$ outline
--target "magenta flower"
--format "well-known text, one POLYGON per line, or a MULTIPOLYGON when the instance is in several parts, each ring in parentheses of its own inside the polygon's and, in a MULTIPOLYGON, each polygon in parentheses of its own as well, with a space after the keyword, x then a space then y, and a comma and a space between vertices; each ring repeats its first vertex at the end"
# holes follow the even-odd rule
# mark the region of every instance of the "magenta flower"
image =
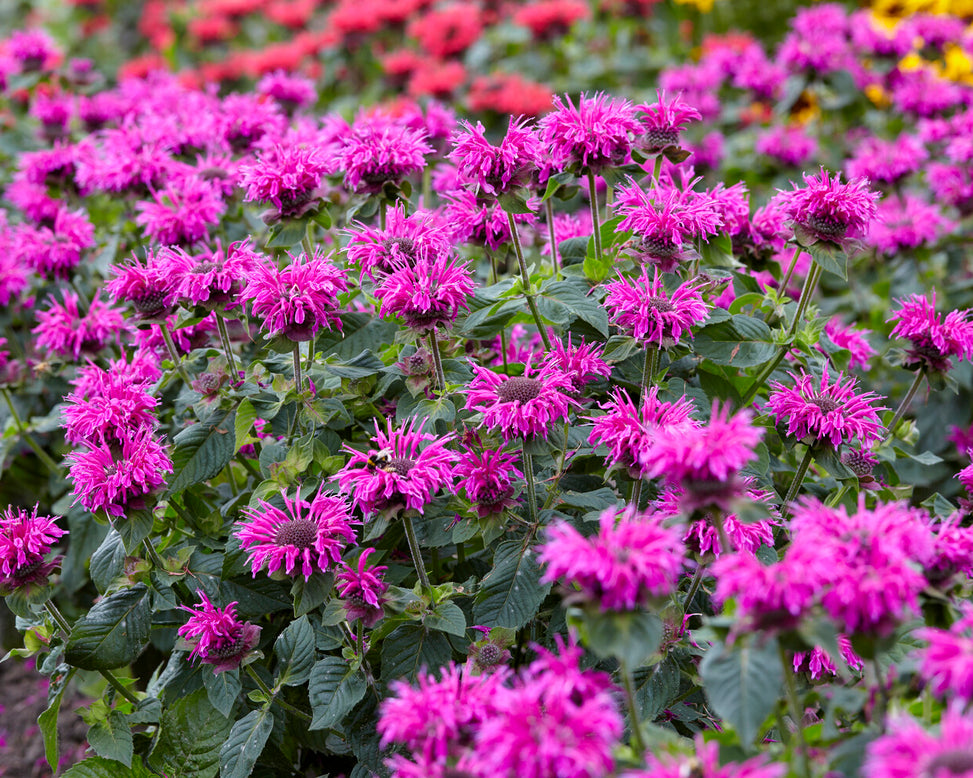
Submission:
POLYGON ((193 607, 179 606, 183 610, 192 614, 186 624, 178 628, 177 634, 191 646, 190 659, 195 658, 206 664, 212 665, 215 674, 239 668, 246 656, 256 647, 262 628, 238 619, 235 613, 236 602, 231 602, 224 609, 214 606, 203 590, 196 590, 203 603, 193 607))
POLYGON ((758 756, 739 763, 721 761, 719 745, 715 742, 706 743, 700 734, 695 740, 693 756, 677 756, 651 753, 647 755, 646 769, 624 772, 620 778, 686 778, 697 775, 701 778, 783 778, 787 771, 787 765, 778 763, 767 763, 767 756, 758 756))
POLYGON ((866 748, 866 756, 862 769, 863 778, 957 778, 970 778, 973 774, 973 719, 958 709, 946 709, 943 713, 937 733, 927 731, 914 719, 901 715, 890 720, 887 733, 870 742, 866 748))
MULTIPOLYGON (((820 680, 827 675, 834 676, 838 675, 838 669, 834 659, 824 650, 816 646, 810 652, 794 652, 792 662, 794 672, 806 672, 812 680, 820 680)), ((853 650, 850 640, 846 636, 838 634, 837 639, 838 647, 843 661, 850 669, 861 672, 864 667, 864 661, 853 650)))
POLYGON ((482 452, 467 450, 461 453, 456 468, 455 474, 471 502, 475 506, 479 519, 498 515, 516 503, 513 499, 514 490, 512 483, 514 479, 523 479, 524 475, 516 465, 517 457, 499 450, 489 449, 482 452))
POLYGON ((819 445, 826 439, 834 448, 857 439, 863 447, 882 439, 885 429, 877 414, 886 408, 873 405, 881 397, 873 392, 856 393, 858 379, 839 373, 832 381, 826 365, 819 381, 801 370, 800 375, 788 374, 796 383, 791 389, 778 382, 772 383, 767 405, 762 409, 772 415, 778 423, 787 423, 787 434, 811 445, 819 445))
POLYGON ((113 276, 104 287, 115 302, 130 302, 137 318, 142 320, 163 319, 171 312, 175 298, 172 278, 167 268, 165 254, 169 250, 164 250, 157 255, 147 250, 144 264, 133 255, 131 263, 124 265, 114 265, 109 269, 113 276))
POLYGON ((650 598, 670 593, 674 589, 683 566, 685 553, 680 530, 663 526, 663 517, 656 514, 639 512, 633 505, 620 512, 611 507, 599 516, 600 532, 596 535, 586 538, 567 522, 558 522, 548 528, 545 540, 538 548, 539 560, 546 568, 541 581, 549 582, 565 579, 569 599, 592 605, 598 605, 602 611, 631 611, 645 606, 650 598))
POLYGON ((137 203, 135 222, 144 228, 146 235, 157 243, 169 245, 191 245, 203 241, 209 236, 211 228, 218 224, 226 209, 222 196, 207 182, 195 177, 186 177, 178 184, 170 184, 152 195, 152 200, 143 200, 137 203))
POLYGON ((345 467, 336 474, 341 492, 351 495, 354 506, 369 516, 376 513, 395 512, 401 509, 414 510, 421 514, 424 508, 442 488, 452 487, 456 454, 446 447, 455 438, 452 433, 442 437, 421 432, 422 423, 413 417, 399 430, 394 429, 392 420, 388 419, 385 431, 375 422, 376 435, 371 439, 377 445, 366 453, 350 450, 351 457, 345 467))
POLYGON ((262 76, 256 85, 255 89, 258 94, 272 97, 289 115, 300 108, 314 103, 317 98, 317 92, 313 81, 300 75, 292 74, 281 69, 262 76))
POLYGON ((428 143, 425 129, 410 127, 380 115, 361 117, 354 122, 349 137, 343 138, 340 148, 334 153, 333 160, 336 167, 345 172, 344 183, 348 189, 373 195, 381 192, 386 184, 398 185, 407 177, 422 170, 426 164, 425 155, 433 153, 433 148, 428 143))
POLYGON ((461 122, 461 130, 453 135, 453 150, 448 157, 456 163, 459 175, 475 184, 477 189, 489 195, 498 196, 508 191, 527 186, 538 168, 542 157, 541 143, 535 132, 527 126, 525 120, 510 117, 506 134, 498 146, 494 146, 486 139, 484 126, 478 121, 475 127, 465 122, 461 122))
POLYGON ((384 595, 389 586, 383 579, 383 575, 388 569, 384 566, 366 567, 367 558, 377 550, 370 547, 363 550, 358 559, 356 569, 344 562, 341 570, 335 574, 335 584, 338 592, 344 603, 348 622, 353 623, 360 619, 367 628, 373 627, 383 616, 382 604, 386 601, 384 595))
POLYGON ((322 493, 323 484, 311 500, 300 497, 299 493, 291 500, 282 489, 283 509, 261 499, 257 508, 244 508, 243 512, 250 521, 238 523, 235 533, 242 549, 248 552, 253 578, 265 566, 269 575, 281 572, 293 578, 299 574, 307 580, 316 572, 327 572, 340 564, 342 550, 346 544, 355 542, 356 538, 352 525, 360 522, 351 518, 347 504, 343 498, 322 493))
POLYGON ((542 146, 549 151, 551 162, 556 169, 584 174, 590 171, 596 174, 605 168, 624 164, 629 160, 634 138, 643 130, 635 115, 635 109, 628 100, 611 97, 603 92, 590 97, 582 93, 576 108, 570 97, 565 96, 566 104, 558 95, 553 98, 555 109, 540 120, 540 134, 542 146))
POLYGON ((679 145, 679 134, 690 121, 698 121, 703 117, 696 109, 682 102, 679 95, 666 102, 665 89, 657 90, 658 102, 636 105, 635 110, 641 112, 640 121, 643 127, 643 133, 636 143, 644 150, 651 154, 662 152, 666 147, 679 145))
POLYGON ((13 247, 14 253, 22 263, 34 269, 38 274, 55 278, 67 278, 80 262, 85 251, 95 245, 94 228, 83 211, 70 211, 60 206, 55 213, 53 225, 35 227, 21 223, 14 231, 16 240, 13 247))
POLYGON ((69 533, 57 526, 53 517, 38 515, 38 505, 29 513, 23 508, 7 507, 0 516, 0 594, 6 595, 22 588, 45 583, 58 564, 58 560, 45 561, 45 557, 59 538, 69 533))
POLYGON ((545 437, 550 426, 565 419, 571 407, 578 403, 571 395, 573 388, 570 377, 545 365, 535 372, 529 365, 523 376, 509 377, 474 364, 474 377, 469 386, 465 409, 483 413, 481 425, 501 432, 506 442, 515 437, 532 438, 536 436, 545 437))
POLYGON ((850 179, 864 179, 884 182, 892 184, 906 176, 919 170, 928 157, 928 153, 920 140, 913 135, 902 134, 898 137, 887 141, 877 137, 869 137, 859 144, 852 158, 847 161, 846 169, 850 179))
MULTIPOLYGON (((879 203, 876 216, 869 228, 867 239, 869 243, 885 254, 890 256, 904 250, 914 249, 924 245, 934 245, 939 238, 955 228, 955 223, 944 215, 939 207, 928 203, 911 194, 905 194, 900 197, 886 197, 879 203)), ((947 198, 941 197, 938 193, 932 192, 937 200, 949 202, 947 198)))
POLYGON ((955 699, 967 702, 973 700, 973 607, 968 603, 963 606, 963 615, 947 630, 929 627, 919 630, 918 636, 928 642, 928 646, 918 651, 920 662, 920 674, 929 684, 933 693, 944 699, 955 699))
POLYGON ((85 375, 84 382, 65 398, 65 405, 62 411, 66 441, 74 445, 90 441, 100 444, 120 443, 126 439, 136 437, 145 429, 153 430, 157 421, 152 411, 158 406, 158 399, 147 392, 144 384, 121 372, 108 371, 92 366, 85 375))
POLYGON ((685 191, 674 187, 661 187, 656 183, 648 192, 635 182, 618 188, 617 212, 623 217, 618 226, 618 231, 632 231, 634 235, 633 251, 640 260, 650 262, 664 272, 673 272, 682 260, 696 254, 687 245, 716 234, 724 224, 724 218, 712 197, 689 190, 685 191))
POLYGON ((151 429, 143 428, 118 442, 92 444, 87 440, 90 450, 71 453, 65 458, 70 466, 68 477, 74 482, 74 499, 91 512, 103 510, 111 517, 124 517, 126 508, 145 508, 145 497, 165 484, 165 474, 173 471, 173 465, 164 446, 153 438, 151 429))
POLYGON ((467 299, 474 294, 476 285, 469 267, 466 263, 446 255, 441 255, 431 260, 418 259, 411 263, 402 261, 390 268, 387 274, 379 280, 373 295, 381 302, 380 317, 397 316, 412 330, 421 334, 452 325, 461 309, 468 309, 467 299))
POLYGON ((818 176, 804 174, 805 187, 801 188, 794 186, 794 190, 786 193, 785 208, 795 224, 807 231, 810 240, 820 240, 837 244, 846 249, 852 247, 852 242, 864 236, 877 210, 876 203, 880 194, 869 189, 867 179, 857 178, 842 184, 840 172, 832 178, 828 171, 822 168, 818 176))
POLYGON ((694 407, 684 396, 671 403, 658 400, 658 387, 652 387, 646 392, 639 410, 624 389, 615 388, 608 403, 599 406, 606 413, 591 419, 593 427, 588 440, 593 445, 605 444, 610 452, 604 464, 623 467, 634 477, 642 477, 645 473, 642 461, 660 431, 668 429, 697 426, 691 415, 694 407))
POLYGON ((35 312, 38 323, 31 332, 37 336, 36 346, 40 349, 58 355, 78 360, 83 352, 96 354, 128 329, 121 312, 98 298, 93 299, 86 314, 82 316, 78 308, 79 298, 73 291, 63 291, 63 305, 52 300, 46 310, 35 312))
POLYGON ((660 349, 668 349, 676 346, 684 335, 692 336, 692 327, 709 318, 708 307, 699 293, 700 286, 691 282, 683 283, 670 293, 666 289, 658 270, 654 268, 652 280, 648 277, 647 269, 643 266, 640 278, 632 279, 625 278, 605 284, 607 295, 604 304, 609 313, 610 321, 627 335, 653 344, 660 349))
POLYGON ((316 206, 323 175, 331 171, 329 161, 321 150, 310 146, 294 145, 286 146, 278 144, 265 151, 254 163, 240 167, 240 185, 246 189, 244 200, 250 202, 271 203, 276 210, 270 213, 271 221, 301 217, 316 206))
POLYGON ((338 314, 338 294, 347 290, 344 273, 329 261, 318 248, 312 258, 303 253, 298 257, 288 254, 292 262, 282 269, 271 263, 258 263, 247 275, 247 285, 241 292, 241 298, 252 300, 253 315, 263 320, 263 328, 272 336, 280 335, 294 342, 310 340, 322 328, 341 330, 341 320, 338 314))
POLYGON ((850 354, 849 368, 867 368, 869 360, 877 353, 868 341, 867 336, 872 330, 854 328, 852 325, 844 325, 839 318, 831 318, 825 326, 825 333, 828 337, 837 347, 848 350, 850 354))
POLYGON ((936 312, 936 294, 934 289, 929 298, 914 293, 906 300, 896 300, 900 308, 892 312, 889 321, 897 321, 889 336, 911 340, 912 348, 906 351, 904 366, 910 369, 938 372, 948 372, 952 367, 952 358, 970 360, 973 355, 973 322, 969 321, 969 310, 954 310, 944 315, 936 312))
POLYGON ((218 240, 216 249, 192 255, 181 249, 173 249, 166 253, 164 260, 174 278, 173 282, 176 298, 192 305, 202 305, 210 309, 216 306, 234 302, 247 282, 247 276, 260 262, 260 255, 250 247, 249 238, 229 244, 225 252, 218 240))
MULTIPOLYGON (((763 544, 772 548, 774 544, 774 528, 780 526, 779 513, 770 502, 772 495, 765 491, 751 487, 746 490, 746 498, 759 505, 769 518, 755 521, 742 521, 736 513, 727 513, 721 518, 723 529, 732 548, 724 550, 717 529, 710 518, 694 521, 687 529, 684 538, 685 543, 702 555, 711 554, 718 558, 721 554, 735 551, 755 554, 763 544)), ((678 505, 679 496, 674 494, 670 499, 678 505)), ((673 512, 679 512, 677 507, 673 512)))
POLYGON ((552 348, 544 357, 544 363, 554 369, 570 376, 574 390, 581 393, 585 385, 601 377, 606 378, 611 374, 611 368, 601 357, 603 349, 599 344, 586 344, 583 339, 580 345, 574 346, 569 332, 567 343, 558 338, 552 338, 552 348))
POLYGON ((813 136, 809 135, 803 125, 778 125, 761 132, 757 137, 754 148, 757 153, 770 157, 785 165, 796 167, 802 167, 818 152, 818 142, 813 136))
POLYGON ((403 204, 397 203, 387 210, 385 230, 380 230, 358 222, 349 233, 351 237, 347 247, 348 260, 360 266, 361 278, 372 278, 391 271, 397 265, 414 263, 421 260, 431 263, 449 255, 453 246, 449 231, 432 212, 419 210, 408 216, 403 204))
MULTIPOLYGON (((486 202, 481 200, 470 190, 463 189, 450 192, 443 197, 447 202, 444 219, 452 226, 453 243, 473 242, 486 246, 494 251, 511 242, 512 238, 509 227, 509 218, 498 202, 486 202)), ((528 198, 527 204, 533 211, 528 213, 515 214, 515 223, 527 225, 532 225, 538 220, 534 212, 541 206, 537 198, 528 198)))

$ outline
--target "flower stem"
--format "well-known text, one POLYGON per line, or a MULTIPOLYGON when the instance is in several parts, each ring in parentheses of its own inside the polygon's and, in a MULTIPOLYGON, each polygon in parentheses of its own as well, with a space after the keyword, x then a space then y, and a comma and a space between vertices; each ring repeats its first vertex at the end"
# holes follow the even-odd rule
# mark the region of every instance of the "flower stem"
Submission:
MULTIPOLYGON (((113 673, 107 670, 100 670, 99 672, 102 676, 120 695, 133 704, 137 705, 139 700, 113 673)), ((65 640, 67 640, 71 632, 71 626, 52 601, 49 600, 44 603, 45 608, 55 622, 62 633, 65 640)))
POLYGON ((646 749, 636 703, 633 679, 626 660, 619 658, 619 671, 622 679, 629 715, 632 741, 631 745, 640 757, 645 753, 646 749))
POLYGON ((365 651, 364 628, 364 624, 363 619, 359 618, 356 625, 356 651, 359 657, 364 657, 365 651))
POLYGON ((313 222, 309 219, 306 226, 305 234, 302 237, 301 241, 303 250, 308 260, 311 260, 313 256, 313 243, 312 238, 313 222))
POLYGON ((795 250, 790 263, 784 277, 781 282, 779 288, 781 292, 786 294, 787 286, 796 268, 798 259, 803 250, 803 249, 799 244, 795 250))
POLYGON ((551 351, 551 345, 546 326, 542 322, 534 297, 530 290, 531 283, 513 212, 507 212, 508 224, 512 242, 521 272, 525 298, 538 329, 546 351, 551 351))
POLYGON ((841 488, 828 497, 824 503, 826 507, 835 507, 839 504, 849 488, 849 485, 846 483, 842 484, 841 488))
POLYGON ((594 172, 589 169, 587 174, 589 189, 589 200, 593 232, 593 236, 596 260, 600 263, 602 260, 602 244, 600 230, 600 224, 596 185, 594 172))
POLYGON ((717 532, 717 535, 720 543, 721 553, 729 554, 734 551, 733 545, 730 541, 725 529, 724 518, 724 514, 720 509, 716 508, 711 515, 712 522, 717 532))
POLYGON ((431 594, 432 587, 427 573, 425 569, 411 517, 403 514, 402 519, 404 530, 420 583, 424 589, 431 594))
POLYGON ((804 314, 810 302, 822 272, 821 268, 817 264, 813 264, 805 280, 798 303, 798 307, 791 325, 788 331, 788 335, 787 339, 790 340, 796 333, 803 319, 804 314))
POLYGON ((166 566, 165 562, 161 557, 148 538, 143 540, 143 545, 152 563, 158 570, 162 571, 166 570, 166 566))
POLYGON ((164 322, 159 322, 159 327, 171 359, 174 363, 182 379, 188 387, 191 383, 189 376, 181 362, 181 358, 177 351, 167 324, 164 322))
POLYGON ((663 154, 659 152, 656 156, 654 163, 652 183, 657 184, 660 178, 663 161, 663 154))
POLYGON ((57 464, 32 436, 24 424, 17 411, 9 390, 6 386, 2 390, 3 395, 19 434, 33 451, 38 458, 52 474, 57 475, 61 472, 57 464))
POLYGON ((295 385, 299 393, 303 393, 305 387, 302 372, 300 347, 299 343, 295 343, 293 350, 293 364, 295 385))
POLYGON ((220 336, 232 378, 232 383, 236 383, 240 378, 226 326, 223 316, 218 314, 216 318, 220 336))
POLYGON ((638 405, 640 411, 644 403, 644 397, 657 368, 658 354, 658 349, 655 345, 646 343, 646 345, 638 405))
POLYGON ((894 436, 895 430, 910 406, 912 401, 917 393, 926 374, 924 370, 919 370, 917 373, 906 395, 895 412, 892 419, 887 427, 887 432, 881 443, 885 443, 894 436))
POLYGON ((699 563, 695 572, 688 591, 683 603, 682 610, 684 615, 691 606, 692 601, 697 594, 703 578, 705 570, 705 564, 699 563))
POLYGON ((789 506, 796 497, 805 478, 806 474, 815 455, 815 451, 812 446, 808 446, 804 455, 797 469, 793 480, 786 496, 782 507, 782 511, 785 515, 789 513, 789 506))
POLYGON ((783 360, 789 349, 789 345, 781 345, 775 357, 763 367, 744 397, 741 404, 742 407, 748 407, 756 395, 769 377, 783 360))
POLYGON ((544 202, 548 228, 554 274, 555 280, 560 280, 561 276, 560 271, 558 251, 554 221, 553 205, 550 198, 544 202))
POLYGON ((275 702, 282 708, 292 713, 307 723, 313 720, 310 715, 280 698, 274 693, 258 675, 251 665, 246 665, 244 669, 253 680, 260 690, 267 696, 268 700, 275 702))
POLYGON ((539 521, 537 509, 537 505, 536 488, 534 479, 533 464, 533 456, 522 449, 522 455, 523 465, 527 490, 529 518, 533 527, 539 526, 539 521))
POLYGON ((430 349, 432 353, 441 394, 446 395, 446 382, 439 342, 435 329, 432 329, 429 334, 430 349))
POLYGON ((803 732, 803 714, 800 707, 792 664, 789 664, 787 652, 782 646, 778 645, 778 649, 784 677, 789 707, 797 732, 798 740, 801 752, 802 774, 805 778, 810 778, 811 774, 808 750, 808 745, 803 732))

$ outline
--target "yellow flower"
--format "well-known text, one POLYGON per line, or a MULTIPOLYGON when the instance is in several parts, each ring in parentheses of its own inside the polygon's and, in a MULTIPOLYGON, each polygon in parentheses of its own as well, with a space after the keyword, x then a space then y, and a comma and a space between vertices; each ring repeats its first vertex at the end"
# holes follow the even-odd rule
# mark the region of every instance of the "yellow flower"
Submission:
POLYGON ((880 108, 888 107, 892 102, 888 94, 880 84, 871 84, 866 86, 864 91, 867 98, 876 106, 880 108))
POLYGON ((943 66, 940 73, 944 78, 955 81, 960 81, 973 84, 973 61, 970 57, 961 47, 951 44, 945 48, 943 66))
POLYGON ((676 3, 680 5, 689 5, 693 6, 702 13, 708 13, 712 10, 715 0, 676 0, 676 3))

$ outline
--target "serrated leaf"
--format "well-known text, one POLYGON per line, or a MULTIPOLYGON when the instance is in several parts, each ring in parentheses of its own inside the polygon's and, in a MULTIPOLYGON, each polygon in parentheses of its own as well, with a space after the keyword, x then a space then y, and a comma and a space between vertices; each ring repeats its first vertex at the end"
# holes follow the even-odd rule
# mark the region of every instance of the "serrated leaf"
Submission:
POLYGON ((125 715, 116 710, 112 710, 107 717, 98 721, 89 728, 87 735, 88 742, 97 755, 121 763, 130 768, 132 764, 133 752, 133 734, 125 715))
POLYGON ((307 681, 315 661, 314 632, 307 617, 301 616, 287 627, 275 641, 274 651, 279 663, 277 685, 300 685, 307 681))
POLYGON ((139 548, 144 540, 151 535, 154 522, 154 516, 152 510, 147 508, 130 509, 126 511, 125 517, 113 521, 113 525, 121 537, 125 550, 130 554, 134 554, 139 548))
POLYGON ((636 673, 635 679, 636 691, 635 696, 642 721, 651 721, 661 714, 668 708, 673 700, 678 696, 681 683, 681 673, 677 663, 670 658, 641 673, 636 673))
POLYGON ((395 324, 367 314, 359 313, 345 313, 340 316, 342 324, 341 330, 319 333, 315 341, 315 350, 321 352, 323 359, 333 354, 340 359, 349 360, 364 350, 369 349, 377 352, 393 341, 399 326, 395 324))
POLYGON ((99 756, 85 758, 82 762, 72 766, 62 774, 60 778, 158 778, 155 774, 146 768, 139 757, 134 758, 130 767, 122 767, 119 762, 99 756))
POLYGON ((148 642, 151 623, 151 615, 149 589, 145 584, 139 583, 132 588, 114 593, 98 602, 80 619, 73 625, 66 649, 66 661, 70 664, 85 670, 113 669, 131 663, 139 654, 148 642))
POLYGON ((751 746, 760 732, 761 726, 783 695, 783 672, 776 640, 771 639, 755 645, 740 639, 732 648, 719 643, 713 644, 703 657, 699 669, 707 699, 715 712, 736 731, 745 746, 751 746))
POLYGON ((848 258, 846 253, 833 243, 820 240, 804 248, 811 257, 814 263, 824 270, 837 275, 843 280, 847 281, 847 272, 848 258))
POLYGON ((294 607, 295 617, 301 617, 322 605, 332 590, 334 577, 330 574, 313 573, 309 579, 298 578, 293 585, 291 592, 294 599, 294 607))
POLYGON ((550 583, 542 584, 540 580, 542 572, 531 549, 525 549, 522 542, 511 540, 500 544, 495 553, 493 569, 481 582, 481 588, 474 609, 474 623, 492 628, 497 626, 518 629, 525 625, 535 614, 551 587, 550 583))
POLYGON ((111 530, 91 557, 90 566, 90 576, 99 592, 105 592, 109 587, 123 572, 126 553, 121 537, 117 531, 111 530))
POLYGON ((267 244, 268 248, 289 248, 300 243, 307 233, 306 223, 302 220, 286 220, 274 225, 270 232, 270 239, 267 244))
POLYGON ((367 689, 367 683, 358 668, 350 667, 346 661, 338 657, 328 656, 315 663, 311 671, 308 686, 310 703, 312 707, 312 720, 309 730, 333 728, 345 717, 364 696, 367 689))
POLYGON ((220 778, 247 778, 251 773, 257 760, 262 752, 273 729, 273 716, 268 706, 251 712, 241 719, 235 722, 226 741, 221 747, 219 756, 220 770, 220 778))
POLYGON ((149 766, 179 775, 190 775, 194 778, 214 778, 219 769, 220 748, 225 741, 232 727, 232 722, 217 711, 210 703, 205 689, 198 690, 169 704, 162 716, 158 738, 149 756, 149 766))
POLYGON ((433 612, 429 613, 424 619, 424 623, 431 629, 461 637, 465 636, 466 630, 466 619, 463 612, 455 602, 447 601, 438 605, 433 612))
POLYGON ((207 693, 207 698, 214 708, 227 718, 231 716, 235 704, 242 690, 242 685, 238 669, 230 670, 217 673, 212 672, 207 666, 203 671, 203 683, 207 693))
POLYGON ((451 659, 452 652, 447 636, 441 632, 431 632, 422 625, 410 623, 398 626, 385 639, 382 644, 382 677, 385 681, 403 678, 414 680, 420 668, 432 671, 445 664, 451 659))
POLYGON ((45 756, 49 765, 53 771, 57 770, 59 762, 59 749, 57 727, 60 706, 70 678, 75 674, 73 669, 58 682, 60 687, 46 709, 38 716, 37 721, 43 739, 45 756))
POLYGON ((508 214, 528 214, 533 212, 524 196, 527 193, 522 190, 518 191, 515 190, 502 193, 499 197, 498 201, 503 211, 508 214))
POLYGON ((605 659, 612 658, 622 660, 632 669, 638 667, 658 649, 662 639, 664 627, 660 617, 647 611, 617 612, 610 611, 604 612, 593 610, 584 614, 581 618, 586 645, 597 655, 605 659))
POLYGON ((236 416, 234 422, 235 448, 235 453, 240 450, 249 434, 257 417, 257 412, 249 398, 244 398, 238 406, 236 410, 236 416))
POLYGON ((550 298, 566 308, 570 316, 568 322, 576 318, 583 320, 597 330, 603 337, 608 337, 608 320, 607 313, 604 308, 595 298, 587 296, 582 290, 569 282, 545 282, 537 299, 540 308, 541 301, 550 298))
POLYGON ((777 347, 772 341, 772 334, 769 327, 762 320, 743 315, 737 315, 728 320, 709 325, 697 330, 693 342, 693 350, 699 355, 719 365, 738 367, 753 367, 767 363, 776 356, 777 347))
POLYGON ((204 420, 180 432, 173 440, 175 447, 172 454, 173 471, 169 479, 168 495, 175 495, 194 484, 203 482, 219 473, 235 454, 235 410, 217 409, 204 420))

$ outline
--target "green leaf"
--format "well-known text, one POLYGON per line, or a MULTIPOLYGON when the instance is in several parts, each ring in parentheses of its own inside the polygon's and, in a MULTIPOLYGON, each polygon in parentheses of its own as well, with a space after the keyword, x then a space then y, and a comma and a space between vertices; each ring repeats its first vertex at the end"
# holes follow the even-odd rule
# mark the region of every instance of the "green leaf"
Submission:
POLYGON ((279 665, 277 680, 277 685, 301 685, 307 681, 315 660, 314 633, 307 616, 302 616, 293 622, 280 634, 275 643, 274 652, 278 659, 279 665))
POLYGON ((549 298, 565 308, 570 313, 567 323, 576 318, 583 320, 594 328, 603 336, 607 338, 608 334, 608 320, 607 313, 604 308, 595 298, 587 296, 583 290, 569 282, 562 281, 545 283, 537 300, 541 312, 546 314, 541 303, 549 298))
POLYGON ((126 553, 121 537, 116 530, 111 530, 93 554, 90 563, 90 575, 99 592, 106 592, 110 586, 123 572, 126 553))
POLYGON ((306 580, 301 576, 296 579, 292 588, 291 593, 294 599, 294 607, 295 617, 301 617, 317 608, 325 602, 333 587, 333 575, 327 574, 313 573, 310 578, 306 580))
POLYGON ((37 722, 41 731, 44 744, 45 758, 54 772, 58 769, 59 759, 59 749, 57 727, 60 706, 68 683, 75 672, 74 668, 57 682, 59 686, 54 698, 50 700, 48 707, 38 716, 37 722))
POLYGON ((769 639, 755 645, 740 637, 734 646, 728 647, 720 643, 713 644, 703 657, 699 669, 707 698, 714 711, 737 732, 744 746, 749 747, 761 732, 761 727, 783 694, 783 672, 776 639, 769 639))
POLYGON ((219 473, 235 454, 235 410, 217 409, 207 418, 177 434, 173 440, 175 447, 172 454, 173 472, 170 476, 168 494, 175 495, 194 484, 203 482, 219 473))
POLYGON ((544 584, 540 582, 542 571, 533 554, 521 541, 511 540, 500 544, 494 556, 493 568, 483 579, 474 609, 474 623, 492 628, 497 626, 518 629, 533 618, 550 589, 550 583, 544 584))
POLYGON ((146 508, 128 509, 125 516, 114 520, 113 525, 121 537, 125 550, 130 554, 134 554, 139 548, 144 540, 151 535, 154 522, 153 510, 146 508))
POLYGON ((327 656, 314 664, 309 677, 309 698, 312 709, 312 721, 308 729, 315 730, 335 727, 345 717, 364 696, 367 689, 367 682, 358 668, 352 667, 341 657, 327 656))
POLYGON ((87 735, 88 742, 97 755, 119 762, 130 768, 132 764, 133 752, 133 735, 129 724, 125 715, 116 710, 112 710, 107 717, 96 722, 89 729, 87 735))
POLYGON ((424 620, 425 625, 430 629, 462 637, 466 635, 466 617, 458 605, 450 601, 438 604, 434 611, 428 614, 424 620))
POLYGON ((242 685, 238 669, 230 670, 217 673, 213 673, 207 668, 203 668, 203 683, 207 693, 207 698, 214 708, 227 718, 231 716, 235 704, 242 690, 242 685))
POLYGON ((132 588, 114 593, 98 602, 80 619, 73 625, 66 649, 66 661, 70 664, 85 670, 100 670, 117 668, 131 663, 140 653, 148 641, 151 621, 149 588, 140 582, 132 588))
POLYGON ((617 612, 593 610, 575 613, 580 622, 585 643, 594 653, 603 658, 615 658, 623 661, 633 670, 638 667, 657 650, 662 640, 664 625, 659 617, 647 611, 617 612))
POLYGON ((195 778, 214 778, 219 770, 220 748, 226 740, 232 727, 231 721, 219 713, 210 703, 205 689, 198 689, 189 695, 177 699, 168 706, 162 716, 158 738, 149 756, 149 765, 157 770, 163 770, 171 774, 191 776, 195 778))
POLYGON ((448 638, 441 632, 430 632, 424 626, 412 623, 400 625, 387 636, 382 644, 382 678, 387 681, 402 678, 414 680, 420 668, 432 671, 448 662, 452 654, 448 638))
POLYGON ((561 186, 574 184, 577 179, 573 173, 567 172, 563 172, 551 175, 548 179, 546 188, 540 202, 544 202, 554 195, 561 186))
POLYGON ((251 773, 257 760, 262 752, 273 729, 274 719, 268 706, 258 710, 252 711, 242 718, 235 722, 226 741, 221 747, 219 756, 220 778, 247 778, 251 773))
POLYGON ((671 657, 645 671, 635 674, 635 681, 636 689, 635 696, 641 719, 645 721, 651 721, 664 712, 679 694, 681 682, 681 673, 678 665, 671 657))
POLYGON ((315 340, 315 350, 321 352, 323 358, 334 355, 343 360, 350 360, 364 350, 369 349, 376 352, 393 342, 398 326, 394 323, 364 313, 345 313, 340 316, 342 329, 319 334, 315 340))
POLYGON ((611 273, 614 266, 614 260, 609 256, 596 257, 590 254, 586 254, 582 267, 585 277, 594 284, 602 283, 611 273))
POLYGON ((815 263, 824 270, 836 274, 843 280, 847 281, 848 274, 847 270, 848 260, 847 254, 837 245, 823 240, 819 240, 804 248, 815 263))
POLYGON ((693 348, 697 354, 719 365, 738 367, 753 367, 767 363, 776 355, 777 347, 772 341, 772 334, 770 328, 762 320, 743 315, 735 315, 729 320, 706 326, 696 331, 693 348))
POLYGON ((267 248, 289 248, 300 243, 307 233, 306 223, 302 220, 292 220, 288 219, 280 222, 273 227, 270 232, 270 239, 267 244, 267 248))
POLYGON ((499 204, 505 213, 510 214, 524 214, 533 213, 533 210, 530 208, 524 195, 524 190, 503 192, 498 199, 499 204))
POLYGON ((588 237, 574 237, 559 242, 558 247, 558 252, 563 265, 565 266, 583 263, 587 255, 588 237))
POLYGON ((257 417, 257 412, 249 398, 244 398, 238 406, 234 423, 235 443, 235 453, 239 451, 248 436, 257 417))
POLYGON ((117 761, 99 756, 87 758, 71 767, 62 774, 60 778, 158 778, 155 774, 146 768, 139 757, 134 758, 130 767, 124 769, 117 761))

